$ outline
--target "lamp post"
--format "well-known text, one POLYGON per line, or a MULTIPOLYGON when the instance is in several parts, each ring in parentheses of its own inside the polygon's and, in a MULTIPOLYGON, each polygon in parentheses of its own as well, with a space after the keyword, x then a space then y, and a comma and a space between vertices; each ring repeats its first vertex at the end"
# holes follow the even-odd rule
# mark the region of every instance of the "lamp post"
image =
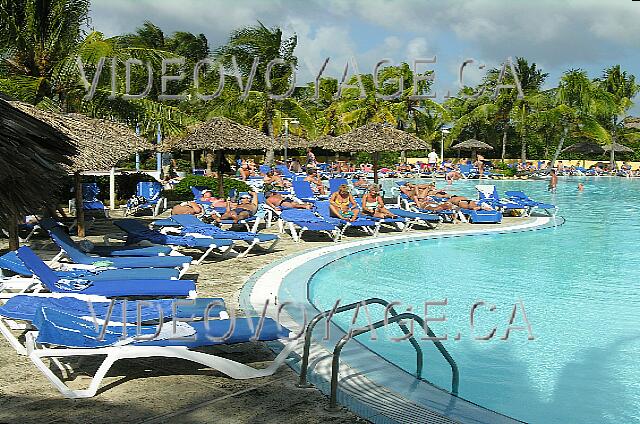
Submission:
POLYGON ((441 141, 440 158, 441 162, 444 162, 444 135, 450 133, 450 130, 447 128, 442 128, 441 131, 441 141))
POLYGON ((284 159, 285 163, 287 162, 288 158, 288 152, 289 132, 289 123, 294 124, 294 125, 299 124, 299 121, 295 118, 282 118, 284 122, 285 128, 284 154, 284 159))
MULTIPOLYGON (((137 149, 137 139, 136 141, 136 145, 135 162, 135 166, 136 172, 139 172, 140 170, 140 154, 137 149)), ((136 131, 136 136, 138 136, 139 137, 141 132, 140 129, 140 125, 141 124, 137 123, 135 133, 136 131)))

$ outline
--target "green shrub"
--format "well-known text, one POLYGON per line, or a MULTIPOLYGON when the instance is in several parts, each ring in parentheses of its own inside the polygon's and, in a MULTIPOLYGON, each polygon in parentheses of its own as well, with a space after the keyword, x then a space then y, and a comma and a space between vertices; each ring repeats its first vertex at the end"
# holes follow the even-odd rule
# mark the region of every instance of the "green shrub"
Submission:
MULTIPOLYGON (((186 175, 174 188, 172 197, 191 198, 192 196, 191 186, 205 187, 212 190, 215 195, 217 195, 218 180, 217 178, 194 175, 186 175)), ((249 191, 250 187, 245 182, 230 178, 224 178, 223 181, 224 192, 225 196, 228 196, 231 189, 235 189, 238 191, 249 191)))
POLYGON ((512 177, 516 175, 516 169, 514 168, 509 167, 506 163, 502 162, 497 162, 499 163, 494 164, 494 170, 499 171, 498 173, 500 173, 508 177, 512 177))

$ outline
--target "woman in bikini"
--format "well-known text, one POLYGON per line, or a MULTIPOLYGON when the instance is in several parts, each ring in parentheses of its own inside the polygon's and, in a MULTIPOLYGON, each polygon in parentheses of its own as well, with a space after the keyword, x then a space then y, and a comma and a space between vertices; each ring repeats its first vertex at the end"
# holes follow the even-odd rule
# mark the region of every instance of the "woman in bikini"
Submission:
POLYGON ((397 216, 390 212, 385 206, 382 198, 379 194, 379 186, 376 184, 372 184, 369 188, 367 193, 364 194, 362 198, 362 210, 363 214, 369 215, 378 218, 396 218, 397 216))
POLYGON ((449 202, 456 206, 463 209, 480 210, 494 210, 491 206, 485 203, 480 204, 463 196, 454 196, 449 199, 449 202))
POLYGON ((333 193, 330 199, 330 210, 331 216, 346 220, 352 222, 356 221, 359 211, 357 203, 351 194, 349 188, 346 184, 342 184, 337 191, 333 193))

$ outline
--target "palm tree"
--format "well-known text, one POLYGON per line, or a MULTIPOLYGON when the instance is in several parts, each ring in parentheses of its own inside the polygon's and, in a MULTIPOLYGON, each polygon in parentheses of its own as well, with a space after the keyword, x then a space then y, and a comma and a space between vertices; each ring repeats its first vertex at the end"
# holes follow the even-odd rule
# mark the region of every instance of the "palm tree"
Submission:
MULTIPOLYGON (((116 57, 120 64, 131 57, 152 63, 153 69, 159 69, 163 58, 177 56, 173 53, 164 50, 164 37, 161 30, 148 22, 134 35, 128 35, 106 39, 98 32, 85 33, 82 29, 88 22, 89 1, 69 0, 0 0, 0 90, 19 99, 44 108, 85 113, 90 116, 118 120, 133 126, 140 122, 143 135, 152 137, 159 122, 165 134, 176 135, 194 120, 176 107, 156 101, 156 92, 152 91, 145 99, 124 101, 121 96, 125 91, 124 81, 119 81, 114 99, 108 81, 109 74, 105 68, 94 98, 88 101, 83 100, 86 88, 79 82, 76 58, 80 58, 85 65, 86 74, 92 75, 100 58, 116 57)), ((136 87, 147 85, 146 69, 133 74, 134 93, 136 87)))
MULTIPOLYGON (((265 76, 268 63, 275 59, 282 59, 293 66, 297 66, 297 59, 294 52, 298 40, 295 35, 285 39, 281 29, 277 27, 268 28, 258 21, 258 25, 241 28, 232 32, 227 44, 217 49, 215 55, 227 68, 227 70, 233 71, 233 63, 234 59, 247 85, 255 58, 259 58, 251 91, 255 91, 254 96, 261 102, 262 108, 260 114, 262 118, 256 121, 260 129, 270 136, 275 136, 274 119, 276 114, 274 105, 275 101, 267 93, 269 89, 265 76)), ((279 66, 272 69, 271 86, 271 93, 281 93, 285 91, 294 75, 289 67, 279 66)), ((267 164, 273 162, 273 149, 268 149, 266 160, 267 164)))
POLYGON ((548 75, 537 68, 536 62, 529 64, 525 58, 517 57, 514 66, 524 95, 524 99, 516 99, 510 113, 512 122, 521 139, 521 160, 526 163, 527 151, 527 136, 530 125, 528 118, 531 112, 545 103, 547 96, 540 94, 540 90, 548 75))
MULTIPOLYGON (((617 139, 617 134, 622 128, 621 124, 627 111, 633 104, 631 100, 639 91, 640 87, 636 84, 634 75, 628 75, 626 71, 621 71, 620 65, 615 65, 605 70, 600 80, 596 80, 600 88, 613 96, 615 103, 615 107, 612 111, 609 122, 611 126, 611 136, 614 143, 617 139)), ((615 155, 613 147, 610 151, 610 168, 615 169, 615 155)))
POLYGON ((551 116, 561 121, 564 131, 550 165, 552 168, 561 150, 567 134, 571 131, 577 136, 589 138, 603 144, 610 142, 611 138, 607 130, 600 124, 599 119, 605 116, 609 116, 615 108, 615 101, 612 94, 606 92, 589 79, 585 71, 578 69, 565 72, 556 91, 556 106, 551 112, 551 116))
POLYGON ((84 34, 83 28, 89 23, 89 0, 0 0, 0 89, 16 97, 36 103, 45 98, 56 98, 63 105, 69 81, 60 75, 58 67, 81 44, 84 34))

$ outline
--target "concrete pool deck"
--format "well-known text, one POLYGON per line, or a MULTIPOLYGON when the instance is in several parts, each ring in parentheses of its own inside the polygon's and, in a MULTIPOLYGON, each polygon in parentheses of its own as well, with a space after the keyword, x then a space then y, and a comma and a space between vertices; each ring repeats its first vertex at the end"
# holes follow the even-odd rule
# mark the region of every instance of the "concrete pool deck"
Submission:
MULTIPOLYGON (((3 340, 0 344, 0 422, 40 423, 44 422, 105 423, 118 421, 154 423, 210 422, 223 423, 349 423, 363 421, 350 412, 329 413, 323 408, 328 405, 328 400, 319 390, 299 389, 295 386, 298 375, 285 365, 274 376, 251 380, 233 380, 218 372, 206 369, 189 362, 167 359, 142 359, 117 362, 103 384, 103 388, 94 399, 65 400, 36 369, 28 358, 20 356, 3 340)), ((254 273, 273 262, 303 251, 334 245, 327 237, 305 234, 305 243, 296 243, 285 234, 274 252, 251 254, 247 257, 223 260, 214 259, 190 268, 187 277, 197 278, 198 296, 222 296, 229 305, 237 308, 240 290, 254 273)), ((245 344, 209 350, 254 366, 260 366, 274 356, 263 344, 245 344)), ((101 241, 101 234, 118 232, 109 221, 101 221, 88 230, 89 240, 101 241)), ((43 257, 50 258, 57 252, 52 243, 43 238, 37 238, 30 243, 43 257)), ((78 375, 71 385, 80 387, 88 378, 81 373, 93 373, 96 363, 85 361, 74 368, 78 375)), ((440 226, 439 231, 478 230, 488 225, 450 224, 440 226)), ((502 224, 489 226, 502 229, 528 222, 530 218, 505 218, 502 224)), ((344 238, 346 242, 365 238, 351 233, 344 238)), ((394 236, 398 232, 382 232, 378 238, 394 236)), ((4 238, 0 243, 0 250, 8 248, 4 238)), ((273 232, 274 228, 265 231, 273 232)))

